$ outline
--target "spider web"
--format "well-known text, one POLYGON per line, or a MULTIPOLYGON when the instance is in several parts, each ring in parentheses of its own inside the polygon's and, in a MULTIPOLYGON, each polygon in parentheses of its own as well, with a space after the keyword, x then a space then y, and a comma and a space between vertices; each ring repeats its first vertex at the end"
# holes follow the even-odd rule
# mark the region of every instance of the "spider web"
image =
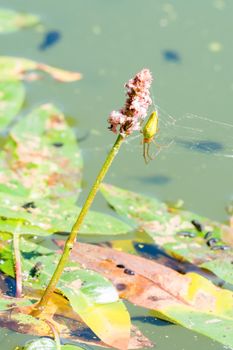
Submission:
MULTIPOLYGON (((153 107, 151 110, 157 109, 159 113, 159 130, 155 137, 155 143, 157 144, 152 143, 150 152, 155 156, 159 155, 160 153, 167 152, 175 154, 180 154, 189 152, 201 153, 209 156, 229 158, 233 158, 233 124, 226 122, 212 119, 207 116, 196 115, 192 113, 188 113, 178 118, 172 115, 161 106, 153 103, 153 107)), ((137 151, 142 154, 142 141, 143 137, 141 133, 126 138, 124 150, 128 152, 133 152, 137 151)), ((102 152, 111 148, 112 147, 112 143, 102 146, 83 149, 84 153, 95 152, 102 152)))

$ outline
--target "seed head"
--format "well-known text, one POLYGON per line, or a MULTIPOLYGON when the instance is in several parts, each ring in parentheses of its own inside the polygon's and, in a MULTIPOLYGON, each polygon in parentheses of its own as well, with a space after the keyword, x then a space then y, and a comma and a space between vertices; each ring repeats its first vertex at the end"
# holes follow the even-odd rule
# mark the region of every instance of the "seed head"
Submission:
POLYGON ((148 108, 152 102, 149 91, 152 81, 152 75, 148 69, 143 69, 132 79, 129 80, 125 85, 127 98, 124 107, 118 111, 112 111, 109 116, 108 121, 110 125, 109 129, 115 133, 120 132, 124 136, 130 135, 134 131, 139 130, 142 122, 146 118, 148 108))

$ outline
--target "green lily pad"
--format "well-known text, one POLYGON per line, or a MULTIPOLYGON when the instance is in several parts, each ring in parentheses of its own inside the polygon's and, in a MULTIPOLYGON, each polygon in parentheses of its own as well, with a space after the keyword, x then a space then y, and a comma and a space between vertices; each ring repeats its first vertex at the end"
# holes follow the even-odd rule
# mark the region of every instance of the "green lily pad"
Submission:
POLYGON ((114 186, 103 184, 101 188, 101 192, 112 208, 119 214, 128 218, 129 222, 137 226, 139 231, 143 231, 149 234, 153 239, 156 244, 164 248, 169 254, 178 259, 188 261, 199 266, 207 268, 229 283, 233 284, 232 274, 229 274, 229 262, 233 260, 233 252, 232 248, 223 242, 224 236, 223 226, 202 216, 183 210, 170 208, 164 204, 151 198, 118 188, 114 186), (223 268, 217 268, 217 261, 227 260, 228 262, 220 266, 223 268), (208 238, 206 236, 209 231, 208 238))
POLYGON ((50 234, 49 232, 40 227, 31 225, 29 221, 18 219, 13 219, 2 217, 0 217, 0 231, 6 233, 16 234, 20 235, 24 235, 41 236, 46 236, 50 234))
POLYGON ((14 32, 23 28, 30 27, 35 25, 39 23, 39 17, 35 15, 23 13, 20 13, 12 10, 4 9, 0 9, 0 33, 3 33, 14 32))
POLYGON ((23 84, 19 81, 3 81, 5 82, 0 82, 0 130, 6 127, 12 120, 17 114, 20 110, 23 104, 25 97, 25 90, 23 84))

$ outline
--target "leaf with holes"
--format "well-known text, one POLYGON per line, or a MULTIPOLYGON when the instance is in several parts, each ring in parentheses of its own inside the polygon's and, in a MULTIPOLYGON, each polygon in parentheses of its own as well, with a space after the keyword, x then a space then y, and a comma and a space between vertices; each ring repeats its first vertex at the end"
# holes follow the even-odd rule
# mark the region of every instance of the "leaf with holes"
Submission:
POLYGON ((63 198, 69 198, 69 201, 74 203, 79 192, 80 192, 82 163, 81 156, 76 141, 74 133, 65 121, 63 114, 51 105, 43 105, 15 125, 9 134, 7 141, 0 154, 0 191, 3 193, 19 194, 23 193, 24 198, 31 201, 37 198, 46 198, 56 200, 63 198))
MULTIPOLYGON (((0 211, 1 215, 0 220, 0 231, 5 232, 14 233, 16 226, 21 234, 34 235, 49 235, 55 232, 65 234, 65 235, 69 233, 81 209, 81 208, 71 204, 70 203, 71 198, 68 200, 52 200, 38 199, 31 201, 23 197, 12 195, 0 192, 0 211)), ((113 216, 93 211, 89 211, 80 230, 80 234, 87 235, 115 235, 128 233, 131 229, 129 225, 113 216)))

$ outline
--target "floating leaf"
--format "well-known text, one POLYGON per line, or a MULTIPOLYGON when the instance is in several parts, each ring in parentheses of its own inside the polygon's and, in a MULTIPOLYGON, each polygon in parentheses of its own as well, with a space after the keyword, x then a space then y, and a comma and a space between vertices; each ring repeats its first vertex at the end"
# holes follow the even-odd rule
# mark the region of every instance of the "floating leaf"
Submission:
POLYGON ((31 14, 21 13, 16 12, 12 10, 4 9, 0 9, 0 33, 14 32, 22 28, 29 27, 33 26, 39 23, 39 17, 31 14))
POLYGON ((85 270, 80 270, 74 274, 71 272, 62 275, 62 283, 60 282, 58 287, 69 300, 73 309, 94 332, 97 336, 107 344, 119 349, 127 349, 130 335, 130 317, 123 303, 118 300, 118 295, 115 289, 110 282, 106 280, 101 276, 91 271, 85 270))
MULTIPOLYGON (((38 63, 34 61, 27 59, 14 57, 4 56, 0 56, 0 70, 1 74, 0 77, 0 81, 11 80, 27 79, 27 73, 34 71, 43 71, 47 73, 57 80, 63 82, 71 82, 79 80, 83 77, 79 72, 73 72, 67 71, 50 66, 42 63, 38 63)), ((37 78, 34 74, 33 79, 37 78)), ((30 81, 30 77, 29 78, 30 81)))
MULTIPOLYGON (((72 310, 71 310, 69 306, 64 310, 63 308, 58 308, 59 314, 54 315, 54 320, 50 321, 56 328, 61 338, 70 341, 82 343, 91 345, 106 346, 87 326, 80 321, 72 310)), ((44 337, 46 336, 53 337, 51 330, 49 327, 48 323, 40 319, 36 319, 26 314, 18 313, 21 311, 18 307, 15 311, 12 307, 8 312, 0 312, 0 326, 22 333, 36 335, 44 337)), ((153 346, 151 342, 135 327, 133 326, 131 330, 131 336, 128 349, 133 349, 148 348, 153 346)), ((59 307, 67 301, 60 296, 57 306, 59 307)), ((70 350, 68 345, 64 345, 61 350, 70 350)), ((27 311, 23 307, 22 311, 27 311)))
MULTIPOLYGON (((95 272, 87 270, 83 270, 75 263, 71 263, 66 268, 58 284, 57 288, 69 301, 72 307, 73 311, 77 313, 81 318, 103 342, 120 349, 126 349, 130 338, 130 317, 122 301, 120 301, 116 290, 112 284, 105 278, 95 272)), ((35 289, 44 289, 47 285, 55 269, 59 259, 59 255, 49 249, 38 246, 34 243, 25 240, 21 240, 21 250, 23 270, 26 277, 23 285, 35 289), (40 269, 35 271, 35 267, 40 263, 40 269)), ((4 260, 4 256, 0 257, 4 260)))
MULTIPOLYGON (((69 202, 72 198, 68 200, 51 201, 38 199, 31 201, 23 197, 17 197, 0 192, 0 211, 1 215, 0 220, 0 231, 4 232, 13 233, 15 230, 18 223, 25 222, 19 227, 21 234, 40 235, 48 235, 55 232, 59 232, 65 234, 69 233, 81 209, 81 208, 71 204, 69 202)), ((93 211, 89 211, 80 230, 80 234, 91 235, 114 235, 127 233, 132 229, 129 225, 116 218, 109 215, 100 213, 93 211)))
POLYGON ((32 305, 32 302, 30 300, 26 299, 18 299, 14 298, 14 300, 11 298, 4 297, 3 299, 1 296, 0 301, 0 311, 3 312, 1 311, 11 310, 16 307, 23 307, 32 305))
POLYGON ((112 185, 106 184, 101 184, 101 192, 110 205, 121 215, 127 216, 127 217, 132 223, 136 222, 137 224, 141 222, 154 220, 156 212, 159 215, 166 213, 167 209, 165 204, 157 200, 150 197, 143 196, 134 192, 127 191, 119 188, 112 185))
MULTIPOLYGON (((126 336, 129 336, 130 319, 126 309, 123 304, 119 299, 116 290, 108 280, 93 271, 84 270, 80 269, 77 263, 69 263, 64 272, 58 286, 59 293, 54 293, 48 304, 44 313, 44 317, 53 324, 62 338, 66 338, 71 340, 103 345, 99 337, 110 344, 114 343, 117 348, 126 348, 127 340, 126 336), (91 331, 81 320, 81 318, 92 327, 96 334, 91 331), (65 299, 60 293, 66 295, 65 299)), ((21 246, 23 261, 23 267, 25 280, 24 293, 27 299, 18 299, 7 297, 6 300, 0 300, 0 308, 2 311, 0 317, 0 326, 9 328, 19 332, 43 336, 51 335, 51 328, 42 320, 37 320, 30 316, 30 314, 34 306, 30 300, 34 303, 40 297, 42 292, 34 288, 44 288, 48 282, 59 258, 59 254, 49 249, 26 240, 22 239, 21 246), (39 262, 41 268, 35 269, 39 262)), ((150 341, 141 334, 138 330, 133 327, 129 344, 129 348, 140 348, 141 346, 150 347, 151 345, 150 341)), ((2 290, 6 289, 0 283, 2 290)))
POLYGON ((73 345, 66 344, 66 345, 61 346, 61 350, 83 350, 83 348, 73 345))
MULTIPOLYGON (((233 293, 227 290, 223 290, 215 286, 209 281, 203 277, 195 273, 190 273, 183 275, 169 268, 147 259, 106 248, 80 243, 76 243, 75 249, 72 253, 72 259, 81 264, 106 276, 113 282, 118 290, 121 297, 128 300, 137 305, 151 309, 155 311, 155 315, 159 317, 181 325, 205 335, 228 346, 233 346, 233 340, 232 336, 233 328, 233 293)), ((62 241, 58 245, 63 246, 62 241)))
POLYGON ((18 186, 22 192, 22 186, 25 190, 24 192, 25 201, 27 196, 32 200, 36 198, 45 197, 50 199, 69 198, 70 202, 75 202, 77 195, 80 191, 81 171, 82 165, 81 156, 76 143, 75 136, 66 123, 63 115, 56 108, 51 105, 44 105, 39 108, 23 119, 12 128, 3 150, 0 154, 0 188, 1 192, 10 193, 18 192, 18 186))
POLYGON ((62 346, 61 345, 61 350, 83 350, 83 348, 73 345, 67 344, 62 346))
POLYGON ((13 81, 8 81, 0 82, 0 129, 2 129, 6 127, 12 120, 17 114, 20 110, 23 104, 25 97, 25 91, 23 86, 21 82, 11 80, 13 81))
POLYGON ((151 236, 156 244, 163 247, 168 253, 178 259, 182 260, 186 259, 190 262, 199 266, 207 268, 224 280, 227 277, 226 281, 233 283, 232 275, 228 275, 229 269, 229 264, 233 259, 233 252, 231 248, 222 241, 226 238, 227 229, 222 225, 190 212, 182 210, 170 208, 154 199, 150 198, 106 184, 103 184, 101 188, 102 193, 110 205, 121 215, 126 216, 131 223, 138 226, 138 229, 147 233, 151 236), (227 261, 227 263, 221 265, 221 269, 213 262, 221 260, 227 261), (215 249, 208 239, 214 238, 215 249))
MULTIPOLYGON (((68 266, 59 281, 57 288, 69 301, 73 309, 81 318, 103 342, 119 349, 126 349, 128 345, 130 334, 130 317, 123 303, 119 299, 117 291, 107 279, 92 271, 86 270, 81 270, 77 264, 68 266)), ((44 288, 50 279, 60 256, 54 255, 48 255, 28 259, 24 259, 24 265, 25 271, 30 271, 38 263, 42 264, 42 269, 37 277, 29 275, 25 283, 28 286, 34 286, 34 288, 44 288)))
POLYGON ((46 236, 50 234, 51 233, 46 230, 42 230, 44 229, 37 226, 34 226, 29 222, 25 220, 17 219, 11 219, 3 217, 0 217, 0 229, 2 232, 9 233, 13 234, 16 233, 20 235, 24 235, 41 236, 46 236))
POLYGON ((206 263, 201 264, 201 267, 205 268, 212 271, 217 275, 219 276, 228 283, 232 284, 233 286, 233 260, 229 256, 227 257, 222 257, 221 259, 217 259, 219 258, 210 261, 204 262, 206 263))

